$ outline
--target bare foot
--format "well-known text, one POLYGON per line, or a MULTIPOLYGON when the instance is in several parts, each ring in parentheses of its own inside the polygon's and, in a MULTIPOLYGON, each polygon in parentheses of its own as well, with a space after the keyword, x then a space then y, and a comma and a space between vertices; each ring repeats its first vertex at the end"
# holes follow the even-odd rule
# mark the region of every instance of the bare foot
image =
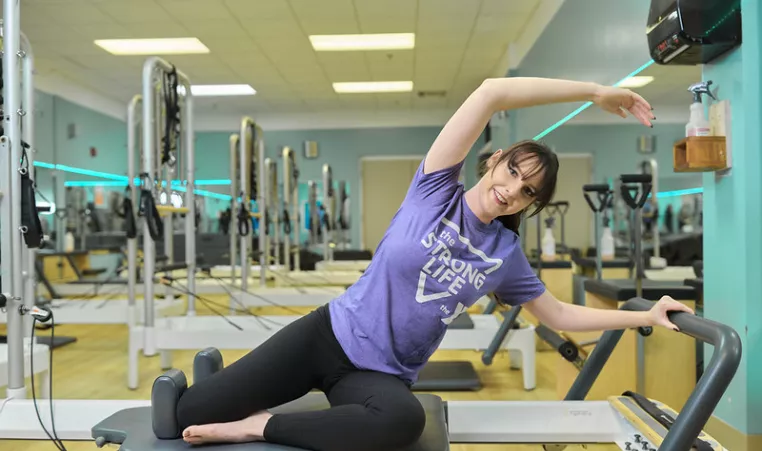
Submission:
POLYGON ((225 423, 219 423, 187 427, 183 432, 183 440, 188 443, 196 445, 207 443, 240 443, 264 440, 264 430, 268 420, 273 416, 268 412, 265 411, 256 413, 244 419, 238 421, 225 423))

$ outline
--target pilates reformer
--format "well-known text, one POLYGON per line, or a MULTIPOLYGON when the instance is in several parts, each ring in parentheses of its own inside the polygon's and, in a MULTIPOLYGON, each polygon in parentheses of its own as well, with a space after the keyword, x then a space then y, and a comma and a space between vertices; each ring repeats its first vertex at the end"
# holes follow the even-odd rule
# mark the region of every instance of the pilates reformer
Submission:
MULTIPOLYGON (((132 207, 137 199, 135 160, 136 132, 140 118, 138 113, 142 103, 142 96, 136 94, 129 104, 127 113, 128 121, 127 147, 128 153, 128 197, 124 198, 125 218, 125 227, 127 242, 127 279, 114 280, 124 267, 117 267, 111 276, 102 281, 72 284, 54 284, 53 293, 59 294, 57 290, 72 293, 63 287, 77 287, 80 298, 54 298, 47 304, 55 313, 55 324, 126 324, 131 327, 139 323, 146 316, 144 310, 145 303, 136 301, 137 294, 143 286, 137 282, 137 227, 132 207), (123 297, 127 299, 114 299, 118 296, 123 297)), ((185 268, 185 263, 165 263, 169 257, 165 256, 156 260, 162 265, 154 267, 154 274, 166 273, 185 268)), ((179 299, 169 297, 164 299, 157 299, 154 308, 157 313, 177 308, 182 304, 179 299)), ((165 242, 165 252, 169 251, 170 242, 165 242)), ((163 205, 156 208, 165 208, 163 205)))
MULTIPOLYGON (((268 280, 277 277, 287 278, 300 268, 300 248, 291 244, 291 235, 298 237, 300 226, 300 216, 298 212, 298 170, 293 149, 286 147, 282 151, 284 166, 284 234, 283 259, 280 258, 277 233, 280 229, 279 223, 275 224, 275 247, 269 241, 267 219, 277 215, 278 190, 277 169, 274 161, 264 158, 263 135, 261 128, 248 118, 243 118, 241 126, 241 132, 230 136, 231 183, 232 211, 236 211, 237 233, 230 234, 230 266, 218 266, 210 269, 208 277, 197 280, 196 294, 227 294, 241 307, 284 306, 313 306, 325 304, 345 291, 344 287, 311 287, 267 286, 268 280), (249 250, 252 217, 259 221, 258 247, 259 265, 245 265, 251 260, 249 250), (258 212, 250 212, 247 205, 240 200, 252 192, 257 205, 258 212), (276 270, 281 267, 290 268, 292 256, 296 270, 286 273, 276 270), (268 261, 272 253, 276 255, 275 266, 268 261), (296 228, 291 227, 291 217, 295 218, 296 228), (256 271, 255 277, 249 277, 250 271, 256 271), (277 265, 281 261, 285 262, 283 266, 277 265), (288 214, 289 204, 292 210, 288 214), (240 135, 247 139, 241 140, 240 135)), ((236 308, 231 301, 230 312, 235 313, 236 308)))
MULTIPOLYGON (((310 223, 311 243, 316 245, 319 240, 322 247, 323 262, 332 261, 336 245, 337 212, 336 203, 336 191, 334 186, 333 173, 330 165, 324 164, 322 168, 323 201, 319 208, 317 204, 316 186, 314 182, 309 184, 308 193, 310 216, 310 223), (322 215, 316 213, 322 208, 322 215)), ((276 286, 347 286, 356 282, 362 275, 362 270, 349 269, 333 270, 319 270, 316 263, 316 269, 311 271, 289 271, 288 266, 276 274, 275 281, 276 286)))
MULTIPOLYGON (((741 359, 741 341, 736 331, 726 325, 684 313, 670 313, 670 319, 683 333, 714 346, 714 352, 706 372, 680 413, 663 404, 630 391, 598 401, 584 401, 586 395, 625 331, 615 330, 605 332, 599 343, 584 364, 575 382, 562 401, 443 401, 440 397, 429 394, 416 394, 426 413, 426 426, 419 440, 405 451, 446 451, 453 444, 484 444, 488 443, 537 444, 548 450, 561 450, 572 444, 614 444, 623 450, 666 451, 682 451, 690 449, 721 451, 726 450, 718 441, 702 430, 735 375, 741 359)), ((165 451, 185 449, 176 415, 177 401, 189 384, 186 376, 180 370, 173 369, 158 377, 154 383, 150 402, 114 412, 91 428, 91 437, 98 446, 119 445, 121 450, 165 451)), ((224 367, 221 355, 215 348, 208 348, 198 353, 194 361, 194 381, 202 380, 224 367)), ((270 410, 275 413, 321 410, 331 407, 323 393, 310 393, 298 399, 270 410)), ((261 442, 256 443, 205 445, 205 449, 222 451, 293 450, 297 449, 261 442)), ((648 311, 654 302, 634 297, 622 305, 621 309, 648 311)), ((63 421, 75 422, 73 414, 70 418, 61 415, 63 421)))

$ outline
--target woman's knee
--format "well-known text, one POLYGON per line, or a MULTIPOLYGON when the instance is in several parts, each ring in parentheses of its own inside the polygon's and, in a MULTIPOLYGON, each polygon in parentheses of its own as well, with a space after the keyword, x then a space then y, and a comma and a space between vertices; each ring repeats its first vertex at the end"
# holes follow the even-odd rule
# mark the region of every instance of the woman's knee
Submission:
POLYGON ((413 397, 413 401, 395 406, 384 412, 381 419, 377 433, 379 448, 384 450, 402 448, 415 443, 421 436, 425 427, 426 421, 425 412, 419 401, 413 397))

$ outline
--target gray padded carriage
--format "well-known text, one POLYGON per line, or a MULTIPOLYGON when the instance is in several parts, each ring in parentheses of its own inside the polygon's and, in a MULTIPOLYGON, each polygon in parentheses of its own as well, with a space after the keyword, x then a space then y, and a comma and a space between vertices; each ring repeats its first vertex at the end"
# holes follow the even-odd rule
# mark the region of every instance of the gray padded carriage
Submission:
MULTIPOLYGON (((181 439, 167 440, 157 439, 152 431, 151 407, 138 407, 121 411, 105 419, 92 429, 92 435, 99 447, 108 444, 121 444, 119 451, 176 451, 197 448, 186 443, 181 439)), ((449 451, 449 446, 443 401, 437 396, 425 394, 416 395, 426 412, 426 425, 422 435, 416 444, 404 451, 449 451)), ((329 408, 329 403, 323 393, 310 393, 301 398, 271 410, 274 413, 284 413, 329 408)), ((206 445, 202 447, 205 451, 297 451, 297 448, 260 442, 255 443, 206 445)))

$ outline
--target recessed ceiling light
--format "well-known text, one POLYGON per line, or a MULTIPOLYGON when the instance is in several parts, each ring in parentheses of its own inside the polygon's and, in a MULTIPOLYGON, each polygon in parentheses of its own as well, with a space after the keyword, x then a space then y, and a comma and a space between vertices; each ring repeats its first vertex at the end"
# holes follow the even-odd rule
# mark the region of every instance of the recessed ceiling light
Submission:
POLYGON ((345 82, 333 83, 334 90, 338 93, 378 93, 401 92, 409 92, 413 90, 413 81, 386 81, 384 82, 345 82))
POLYGON ((649 84, 654 81, 654 76, 633 76, 624 79, 616 86, 626 88, 639 88, 649 84))
POLYGON ((257 92, 250 85, 244 84, 228 84, 226 85, 191 85, 191 91, 193 96, 236 96, 253 95, 257 92))
POLYGON ((209 53, 210 51, 201 41, 196 38, 161 38, 157 39, 111 39, 95 40, 94 43, 105 50, 115 55, 141 55, 194 54, 209 53))
POLYGON ((390 33, 386 34, 356 34, 334 35, 312 35, 308 37, 316 51, 351 51, 374 50, 388 50, 411 49, 415 47, 415 33, 390 33))

